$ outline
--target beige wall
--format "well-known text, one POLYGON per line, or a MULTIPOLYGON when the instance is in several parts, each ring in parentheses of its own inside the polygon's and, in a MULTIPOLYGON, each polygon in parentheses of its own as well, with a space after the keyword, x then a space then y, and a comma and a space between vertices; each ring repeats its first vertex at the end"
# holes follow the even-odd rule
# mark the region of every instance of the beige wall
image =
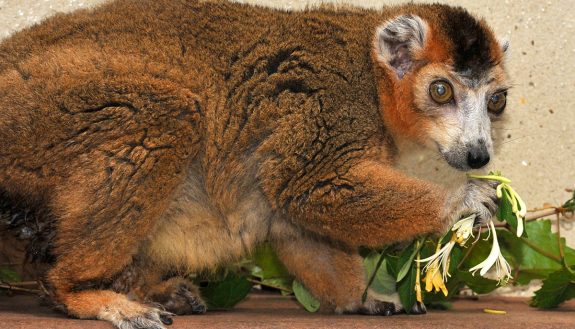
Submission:
MULTIPOLYGON (((575 21, 573 11, 574 2, 570 0, 552 1, 512 0, 441 0, 437 2, 467 7, 472 13, 485 18, 499 36, 507 36, 511 43, 508 69, 516 84, 509 94, 507 110, 507 121, 504 126, 498 128, 496 133, 500 149, 495 160, 483 172, 500 170, 507 177, 513 180, 513 186, 524 198, 529 208, 541 207, 545 201, 557 206, 571 196, 565 189, 575 189, 575 21)), ((101 0, 0 0, 0 38, 59 11, 68 11, 104 2, 101 0)), ((410 157, 402 162, 406 170, 439 181, 451 180, 455 173, 443 165, 436 154, 427 153, 423 155, 410 157)), ((322 2, 313 0, 243 0, 242 2, 258 4, 291 10, 296 10, 322 2)), ((385 4, 397 4, 403 1, 350 0, 345 3, 366 7, 379 7, 385 4)), ((564 222, 562 230, 570 246, 575 248, 575 230, 572 222, 564 222)))

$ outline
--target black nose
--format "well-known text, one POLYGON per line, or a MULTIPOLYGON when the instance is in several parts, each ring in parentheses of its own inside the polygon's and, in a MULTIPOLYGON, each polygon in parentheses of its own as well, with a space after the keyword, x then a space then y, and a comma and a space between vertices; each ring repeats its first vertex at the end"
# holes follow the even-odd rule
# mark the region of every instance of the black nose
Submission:
POLYGON ((474 169, 478 169, 484 166, 490 161, 490 157, 488 152, 486 148, 482 145, 482 147, 478 148, 472 148, 468 153, 467 161, 470 168, 474 169))

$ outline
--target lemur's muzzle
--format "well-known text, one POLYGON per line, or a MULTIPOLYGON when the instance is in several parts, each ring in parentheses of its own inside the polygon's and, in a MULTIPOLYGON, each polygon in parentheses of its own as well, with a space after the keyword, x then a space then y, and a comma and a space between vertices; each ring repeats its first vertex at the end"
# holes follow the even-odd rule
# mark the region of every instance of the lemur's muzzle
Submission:
POLYGON ((470 168, 474 169, 478 169, 486 165, 490 160, 490 156, 484 141, 480 139, 477 144, 473 146, 469 147, 467 155, 467 163, 470 168))

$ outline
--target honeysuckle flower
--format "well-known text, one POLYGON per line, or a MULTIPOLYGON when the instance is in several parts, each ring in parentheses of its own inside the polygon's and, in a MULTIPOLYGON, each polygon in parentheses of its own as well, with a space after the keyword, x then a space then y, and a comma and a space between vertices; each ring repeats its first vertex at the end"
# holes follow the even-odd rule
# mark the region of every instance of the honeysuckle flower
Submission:
POLYGON ((463 246, 470 236, 474 237, 472 231, 476 215, 474 214, 460 220, 454 224, 451 230, 454 231, 455 241, 459 243, 463 246))
POLYGON ((480 269, 480 275, 484 276, 489 269, 495 264, 497 273, 498 281, 498 285, 503 278, 507 282, 512 279, 511 272, 511 267, 501 254, 493 221, 489 221, 490 230, 493 235, 493 245, 490 253, 488 257, 482 262, 469 270, 474 275, 480 269))
MULTIPOLYGON (((434 272, 439 271, 440 266, 442 270, 442 275, 441 275, 443 282, 450 275, 448 271, 450 260, 450 255, 456 243, 458 243, 463 246, 470 236, 473 236, 472 231, 474 220, 476 216, 473 214, 460 220, 454 224, 451 230, 455 231, 450 241, 442 248, 440 244, 438 245, 436 253, 429 257, 421 260, 415 260, 418 262, 429 262, 423 269, 428 273, 432 268, 434 272)), ((435 277, 436 273, 433 273, 433 277, 435 277)), ((426 277, 430 276, 427 273, 426 277)))
POLYGON ((527 209, 525 204, 521 197, 517 194, 513 188, 507 184, 504 184, 509 194, 513 208, 512 210, 515 214, 517 218, 518 225, 517 226, 517 235, 518 237, 522 235, 524 228, 523 223, 523 219, 526 215, 527 209))
POLYGON ((443 278, 439 273, 438 264, 434 263, 431 267, 427 269, 426 275, 423 280, 425 283, 425 290, 430 293, 434 287, 436 292, 441 290, 446 297, 448 295, 448 291, 444 283, 443 278))
POLYGON ((441 277, 444 282, 449 275, 448 271, 449 265, 449 260, 451 252, 455 244, 454 235, 451 240, 444 247, 440 249, 441 244, 438 244, 438 251, 433 255, 427 258, 415 261, 420 262, 428 262, 424 269, 427 273, 426 278, 429 276, 429 272, 432 271, 432 275, 435 279, 435 272, 439 272, 439 268, 442 267, 442 273, 441 277))

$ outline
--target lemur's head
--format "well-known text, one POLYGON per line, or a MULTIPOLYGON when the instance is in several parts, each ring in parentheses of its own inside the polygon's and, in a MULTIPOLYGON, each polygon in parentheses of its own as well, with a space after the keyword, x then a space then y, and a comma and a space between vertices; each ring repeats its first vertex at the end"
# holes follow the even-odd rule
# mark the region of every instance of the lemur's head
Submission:
POLYGON ((380 77, 378 83, 380 102, 386 125, 397 137, 407 137, 439 151, 450 166, 463 171, 480 168, 488 163, 493 153, 493 144, 491 136, 491 122, 500 119, 506 105, 507 89, 511 86, 504 68, 504 59, 508 41, 499 41, 484 21, 475 19, 463 9, 439 5, 424 6, 407 6, 403 12, 378 27, 374 40, 374 55, 380 77))

